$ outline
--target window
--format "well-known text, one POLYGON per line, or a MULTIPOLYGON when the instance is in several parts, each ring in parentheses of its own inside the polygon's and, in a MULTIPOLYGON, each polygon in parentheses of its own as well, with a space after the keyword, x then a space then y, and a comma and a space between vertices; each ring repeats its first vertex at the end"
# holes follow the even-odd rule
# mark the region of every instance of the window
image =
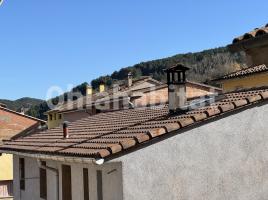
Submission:
POLYGON ((57 114, 55 112, 54 116, 54 120, 57 120, 57 114))
POLYGON ((53 119, 52 118, 52 114, 49 115, 49 120, 52 121, 53 119))
POLYGON ((103 200, 103 189, 102 176, 102 172, 101 170, 97 170, 97 194, 98 200, 103 200))
POLYGON ((62 119, 62 115, 60 113, 58 116, 59 119, 62 119))
POLYGON ((84 194, 84 200, 89 200, 89 189, 88 174, 88 170, 89 169, 85 168, 83 170, 83 180, 84 194))
POLYGON ((72 200, 72 194, 71 177, 71 167, 68 165, 62 165, 62 200, 72 200))
MULTIPOLYGON (((47 199, 47 178, 46 169, 40 168, 40 197, 43 199, 47 199)), ((43 166, 46 166, 46 162, 41 162, 42 167, 43 166)))
POLYGON ((14 196, 13 195, 13 181, 0 181, 0 199, 10 197, 14 196))
POLYGON ((25 190, 25 162, 24 158, 20 158, 19 161, 19 167, 20 183, 20 188, 21 190, 25 190))

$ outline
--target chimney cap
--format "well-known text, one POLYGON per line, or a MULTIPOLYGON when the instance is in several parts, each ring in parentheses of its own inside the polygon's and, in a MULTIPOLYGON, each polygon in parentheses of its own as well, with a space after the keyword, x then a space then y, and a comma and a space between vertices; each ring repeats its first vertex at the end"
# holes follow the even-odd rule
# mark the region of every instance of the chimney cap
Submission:
POLYGON ((180 64, 177 64, 171 67, 164 70, 166 72, 170 72, 183 71, 187 71, 191 69, 187 67, 186 67, 182 64, 178 63, 180 64))
POLYGON ((134 73, 130 72, 129 71, 128 76, 133 76, 133 74, 134 73))
POLYGON ((64 121, 62 125, 64 126, 62 127, 68 127, 69 123, 68 121, 64 121))

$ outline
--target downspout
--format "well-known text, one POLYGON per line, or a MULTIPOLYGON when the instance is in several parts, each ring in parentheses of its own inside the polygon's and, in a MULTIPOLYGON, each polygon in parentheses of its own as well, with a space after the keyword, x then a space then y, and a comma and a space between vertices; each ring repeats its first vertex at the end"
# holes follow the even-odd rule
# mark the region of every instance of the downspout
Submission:
POLYGON ((57 200, 59 200, 59 170, 56 168, 54 168, 42 165, 40 160, 38 158, 37 162, 39 167, 40 168, 54 172, 56 175, 56 183, 57 187, 56 185, 57 189, 56 189, 57 191, 56 192, 57 200))

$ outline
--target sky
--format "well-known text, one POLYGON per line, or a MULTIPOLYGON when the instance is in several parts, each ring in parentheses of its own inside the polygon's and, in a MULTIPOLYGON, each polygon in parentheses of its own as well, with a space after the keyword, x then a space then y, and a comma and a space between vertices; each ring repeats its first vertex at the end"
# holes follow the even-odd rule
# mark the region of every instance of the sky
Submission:
MULTIPOLYGON (((30 0, 4 0, 0 7, 0 99, 9 99, 13 100, 24 97, 29 97, 45 99, 52 88, 58 88, 58 92, 65 91, 71 86, 87 82, 102 75, 111 74, 113 71, 145 61, 167 57, 180 53, 195 52, 216 47, 224 46, 231 43, 234 37, 238 36, 255 28, 260 27, 268 23, 267 14, 268 0, 257 0, 253 2, 248 0, 201 0, 96 0, 82 0, 76 1, 72 0, 48 0, 44 1, 30 0)), ((57 91, 52 94, 57 96, 57 91)))

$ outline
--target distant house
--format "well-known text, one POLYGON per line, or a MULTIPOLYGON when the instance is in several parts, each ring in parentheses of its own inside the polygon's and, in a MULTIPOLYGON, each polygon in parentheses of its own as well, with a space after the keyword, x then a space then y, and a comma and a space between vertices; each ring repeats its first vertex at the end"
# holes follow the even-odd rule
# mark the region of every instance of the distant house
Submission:
POLYGON ((88 87, 86 92, 87 96, 81 97, 74 101, 60 102, 60 105, 59 105, 45 113, 48 117, 48 128, 53 128, 61 125, 63 121, 67 121, 71 122, 81 118, 89 115, 93 115, 98 113, 127 108, 129 108, 131 102, 129 98, 133 92, 131 91, 136 91, 144 89, 161 85, 162 83, 148 76, 142 77, 136 80, 133 80, 132 76, 133 75, 129 74, 127 82, 117 86, 111 89, 106 90, 103 84, 100 85, 99 93, 92 93, 92 88, 88 87))
POLYGON ((14 154, 14 190, 15 199, 22 200, 37 200, 41 199, 56 200, 165 200, 172 200, 229 199, 238 200, 266 199, 267 195, 268 182, 267 181, 268 146, 267 133, 268 89, 251 89, 247 91, 222 94, 215 98, 209 97, 199 100, 187 101, 185 72, 184 68, 174 67, 168 72, 168 91, 169 103, 151 107, 143 107, 114 111, 88 116, 60 127, 54 128, 44 131, 37 131, 30 135, 7 141, 0 148, 0 152, 14 154))
MULTIPOLYGON (((68 101, 45 113, 48 117, 48 129, 53 128, 61 125, 65 121, 73 122, 74 121, 90 115, 94 115, 103 112, 108 112, 127 109, 135 107, 142 107, 166 103, 168 102, 168 89, 167 85, 160 82, 148 76, 145 76, 135 80, 132 80, 132 76, 130 73, 126 82, 111 89, 105 90, 103 85, 100 85, 100 91, 103 91, 98 93, 92 94, 92 89, 89 87, 86 92, 87 96, 81 97, 74 101, 68 101)), ((210 95, 216 93, 220 93, 223 91, 219 88, 218 88, 203 84, 187 81, 187 97, 189 99, 201 96, 210 95)))
POLYGON ((234 39, 232 44, 227 47, 233 52, 244 51, 246 54, 248 68, 240 70, 219 78, 214 81, 221 84, 225 92, 251 88, 264 86, 268 86, 268 43, 268 23, 266 26, 261 28, 257 28, 252 31, 234 39))
POLYGON ((264 87, 268 86, 268 68, 265 64, 257 66, 251 67, 250 67, 231 73, 219 78, 214 80, 217 84, 220 84, 225 92, 236 91, 248 89, 253 88, 264 87))
MULTIPOLYGON (((4 105, 0 103, 0 144, 2 144, 2 140, 6 140, 19 137, 28 134, 32 131, 36 130, 41 125, 45 123, 44 121, 10 110, 4 105)), ((12 199, 13 193, 13 158, 11 154, 0 154, 0 199, 3 199, 7 200, 12 199)))
MULTIPOLYGON (((168 103, 168 85, 166 84, 162 84, 162 85, 133 92, 133 96, 139 96, 139 98, 133 98, 133 104, 139 107, 154 105, 164 104, 168 103), (137 94, 141 94, 140 96, 137 94)), ((215 87, 205 84, 195 82, 191 81, 186 81, 186 96, 188 100, 193 100, 193 99, 208 95, 220 94, 223 92, 221 88, 215 87)))

